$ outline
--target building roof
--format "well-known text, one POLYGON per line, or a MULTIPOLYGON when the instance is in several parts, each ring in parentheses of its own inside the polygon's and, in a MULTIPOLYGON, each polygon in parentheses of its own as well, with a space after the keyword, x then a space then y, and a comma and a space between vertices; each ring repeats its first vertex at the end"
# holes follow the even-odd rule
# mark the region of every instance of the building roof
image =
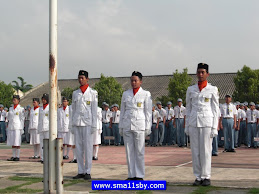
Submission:
MULTIPOLYGON (((151 92, 152 98, 154 101, 157 97, 166 96, 168 95, 168 90, 167 90, 170 79, 174 75, 156 75, 152 76, 144 76, 143 81, 142 87, 147 90, 151 92)), ((218 87, 219 91, 220 98, 222 101, 227 93, 232 95, 235 89, 234 80, 236 73, 217 73, 209 75, 208 81, 213 85, 218 87)), ((43 93, 49 93, 49 83, 47 82, 36 87, 25 93, 25 96, 21 100, 21 105, 23 106, 32 105, 32 98, 36 97, 41 98, 43 93)), ((59 79, 58 82, 58 88, 61 93, 65 87, 66 88, 69 87, 73 89, 79 87, 78 79, 59 79)), ((122 86, 124 90, 131 88, 130 83, 130 77, 114 77, 122 86)), ((99 78, 93 78, 88 81, 91 88, 99 81, 99 78)), ((196 83, 197 79, 196 74, 189 74, 192 79, 192 84, 196 83)))

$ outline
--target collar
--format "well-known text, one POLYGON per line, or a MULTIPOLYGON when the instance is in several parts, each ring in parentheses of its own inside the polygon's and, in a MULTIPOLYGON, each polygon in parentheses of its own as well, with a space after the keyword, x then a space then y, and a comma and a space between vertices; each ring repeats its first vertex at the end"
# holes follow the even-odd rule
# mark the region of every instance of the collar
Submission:
POLYGON ((14 106, 14 111, 16 109, 19 104, 15 105, 14 106))
POLYGON ((87 89, 89 85, 90 84, 85 84, 87 85, 80 86, 81 91, 84 95, 84 93, 87 89))
POLYGON ((139 91, 140 87, 138 88, 133 88, 133 93, 135 97, 135 94, 139 91))
POLYGON ((33 110, 35 110, 40 107, 38 106, 37 106, 33 108, 35 109, 33 110))
POLYGON ((48 105, 49 104, 45 104, 44 106, 43 104, 43 110, 45 110, 45 109, 48 105))
POLYGON ((65 111, 67 107, 68 106, 63 106, 63 110, 65 111))
POLYGON ((198 86, 200 91, 202 91, 202 89, 206 87, 208 82, 207 81, 207 80, 203 81, 198 81, 198 86))

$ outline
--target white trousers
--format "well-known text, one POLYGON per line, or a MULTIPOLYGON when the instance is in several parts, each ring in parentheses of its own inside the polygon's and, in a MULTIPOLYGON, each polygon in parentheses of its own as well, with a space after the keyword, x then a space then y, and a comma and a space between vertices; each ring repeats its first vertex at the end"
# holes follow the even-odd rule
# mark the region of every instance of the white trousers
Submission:
POLYGON ((92 163, 93 151, 93 141, 91 131, 91 126, 79 126, 74 128, 75 141, 77 157, 78 170, 78 174, 90 174, 91 172, 92 163))
POLYGON ((126 150, 126 155, 128 167, 128 178, 132 178, 136 177, 140 178, 144 178, 145 172, 145 163, 144 159, 145 149, 145 131, 124 130, 123 133, 124 143, 126 150))
POLYGON ((42 160, 44 159, 43 154, 43 139, 49 139, 49 131, 43 131, 45 132, 41 132, 40 135, 40 148, 41 152, 40 150, 41 157, 41 161, 42 160))
POLYGON ((194 174, 198 180, 206 179, 210 179, 211 175, 211 164, 212 146, 212 142, 213 138, 211 138, 211 128, 204 128, 190 127, 189 131, 190 135, 190 139, 192 155, 193 171, 194 174))

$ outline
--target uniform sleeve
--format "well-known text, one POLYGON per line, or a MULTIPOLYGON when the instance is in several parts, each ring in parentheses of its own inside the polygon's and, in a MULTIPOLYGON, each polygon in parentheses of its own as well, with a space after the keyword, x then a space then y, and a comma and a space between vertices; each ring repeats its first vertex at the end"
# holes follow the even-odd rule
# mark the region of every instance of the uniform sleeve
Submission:
POLYGON ((152 123, 152 101, 150 92, 147 92, 147 93, 144 106, 145 118, 145 129, 149 129, 147 130, 151 129, 152 123))
POLYGON ((188 87, 186 95, 186 103, 185 116, 186 114, 185 122, 185 126, 188 127, 189 127, 189 119, 191 112, 192 109, 191 102, 192 104, 191 100, 191 96, 190 87, 188 87))
POLYGON ((74 114, 76 110, 75 97, 75 92, 77 91, 74 91, 72 96, 72 100, 71 109, 72 107, 71 114, 71 128, 69 129, 72 129, 73 123, 74 114))
POLYGON ((233 106, 233 110, 234 110, 233 114, 237 116, 238 113, 236 108, 234 104, 233 106))
POLYGON ((71 132, 72 129, 72 113, 73 111, 72 106, 73 105, 69 106, 69 126, 68 127, 71 132))
POLYGON ((97 116, 98 100, 98 95, 97 91, 94 90, 93 93, 93 99, 91 107, 92 115, 92 128, 97 128, 97 116))
POLYGON ((121 102, 121 106, 119 107, 121 107, 120 111, 120 115, 119 128, 123 129, 123 119, 125 112, 125 106, 126 106, 124 98, 125 98, 125 97, 124 93, 125 95, 125 91, 122 96, 121 102))
POLYGON ((25 115, 24 107, 23 109, 22 107, 19 115, 21 124, 20 128, 21 127, 20 129, 24 129, 24 125, 25 115))
POLYGON ((213 119, 212 128, 215 129, 217 129, 218 125, 218 119, 219 121, 218 117, 219 113, 218 114, 219 108, 218 109, 219 105, 219 99, 218 88, 216 87, 214 87, 214 90, 212 94, 211 109, 212 107, 213 119))
POLYGON ((39 115, 38 128, 38 132, 41 132, 42 130, 42 124, 43 120, 41 112, 41 109, 39 109, 39 115))

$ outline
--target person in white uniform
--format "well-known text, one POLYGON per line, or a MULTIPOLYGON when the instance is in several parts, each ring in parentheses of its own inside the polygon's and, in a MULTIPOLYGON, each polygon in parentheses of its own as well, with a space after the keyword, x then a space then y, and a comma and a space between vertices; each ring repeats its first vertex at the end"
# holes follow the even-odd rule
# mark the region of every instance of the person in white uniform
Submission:
POLYGON ((68 136, 69 130, 69 112, 70 107, 68 105, 69 103, 67 98, 65 97, 63 97, 62 100, 62 106, 58 109, 57 116, 57 123, 58 131, 57 138, 62 138, 63 140, 63 159, 67 160, 68 158, 69 160, 69 153, 71 149, 71 145, 68 145, 69 141, 69 134, 68 136))
POLYGON ((14 95, 13 98, 13 105, 10 109, 8 115, 8 120, 9 122, 7 132, 8 130, 7 145, 12 146, 12 151, 13 155, 12 156, 8 161, 19 161, 20 159, 20 152, 21 140, 21 136, 24 132, 24 108, 19 105, 20 99, 19 95, 14 95))
POLYGON ((68 135, 68 143, 67 145, 71 147, 72 147, 73 158, 70 162, 69 160, 69 163, 77 163, 77 157, 76 150, 75 141, 75 137, 74 133, 72 129, 72 106, 69 106, 69 131, 67 135, 68 135))
POLYGON ((29 159, 39 159, 40 157, 40 136, 38 132, 39 113, 39 109, 40 109, 39 105, 40 101, 39 98, 33 98, 33 107, 30 111, 30 117, 28 131, 30 135, 30 145, 33 145, 34 151, 34 155, 29 159))
POLYGON ((98 96, 97 91, 96 91, 89 87, 88 83, 89 79, 88 76, 88 72, 80 69, 78 76, 78 80, 80 84, 80 88, 73 92, 72 99, 72 130, 74 131, 75 137, 76 148, 78 169, 78 174, 72 178, 77 179, 83 178, 86 180, 91 179, 91 174, 90 176, 92 164, 93 150, 93 140, 92 135, 97 129, 97 118, 98 96))
POLYGON ((159 100, 156 104, 157 106, 157 110, 159 113, 159 117, 158 132, 158 145, 161 146, 162 146, 162 144, 164 140, 165 130, 166 115, 166 111, 163 107, 162 109, 162 104, 159 100))
POLYGON ((7 116, 7 113, 4 109, 4 107, 1 103, 0 106, 0 143, 5 142, 6 140, 6 125, 5 121, 7 116))
POLYGON ((143 180, 145 173, 145 164, 144 160, 145 148, 145 137, 151 133, 152 117, 152 101, 150 92, 145 90, 141 88, 142 80, 142 73, 134 71, 131 77, 131 84, 132 88, 124 92, 122 96, 121 103, 121 112, 120 116, 119 129, 121 136, 123 136, 125 148, 126 148, 126 155, 128 167, 128 180, 143 180))
POLYGON ((104 137, 108 136, 112 136, 111 135, 110 120, 112 116, 112 113, 109 108, 109 104, 108 104, 105 102, 103 102, 102 119, 102 132, 103 130, 102 137, 103 137, 102 142, 105 145, 109 145, 109 140, 104 140, 104 137))
POLYGON ((257 131, 258 119, 257 110, 255 108, 255 104, 254 102, 250 102, 249 104, 250 108, 251 109, 247 110, 246 115, 247 133, 247 146, 248 148, 252 147, 257 148, 257 142, 255 141, 254 140, 255 137, 257 137, 257 131))
POLYGON ((113 107, 112 118, 111 117, 112 127, 112 131, 115 139, 114 140, 115 146, 119 146, 121 143, 121 137, 119 133, 119 129, 120 113, 119 106, 118 104, 114 104, 113 107))
POLYGON ((101 140, 102 126, 102 110, 99 106, 97 109, 97 129, 93 134, 93 160, 98 160, 98 154, 99 148, 99 144, 101 144, 101 140))
POLYGON ((151 129, 150 140, 149 144, 152 146, 156 147, 158 142, 158 134, 159 118, 160 118, 159 113, 156 109, 155 111, 156 106, 154 104, 152 107, 152 125, 151 129))
POLYGON ((186 97, 186 118, 185 133, 190 136, 190 139, 192 155, 193 172, 196 177, 196 181, 192 184, 195 186, 203 185, 201 186, 207 186, 211 184, 210 180, 211 176, 212 138, 218 135, 217 127, 218 129, 218 121, 219 101, 218 88, 212 85, 207 82, 207 77, 209 76, 208 65, 203 63, 199 63, 197 68, 197 72, 198 84, 188 87, 186 97))
POLYGON ((44 159, 43 154, 43 139, 49 139, 49 95, 45 93, 44 93, 42 97, 42 101, 43 105, 44 106, 40 107, 39 114, 38 133, 40 134, 40 141, 41 155, 41 159, 40 161, 42 164, 44 159))

